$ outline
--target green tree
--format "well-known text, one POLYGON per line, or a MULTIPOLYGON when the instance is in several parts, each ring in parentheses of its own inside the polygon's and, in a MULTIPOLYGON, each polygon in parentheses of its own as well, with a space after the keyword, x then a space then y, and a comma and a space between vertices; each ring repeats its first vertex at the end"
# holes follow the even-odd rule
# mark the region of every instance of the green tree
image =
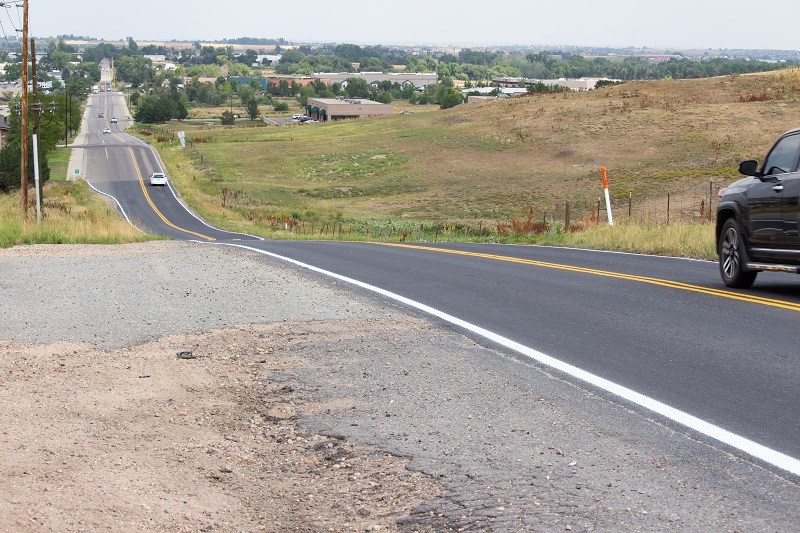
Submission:
POLYGON ((54 70, 63 71, 67 70, 72 59, 72 54, 67 52, 61 51, 52 47, 51 49, 43 60, 40 66, 54 70))
POLYGON ((168 121, 177 116, 177 104, 164 95, 146 95, 141 97, 134 116, 136 121, 145 124, 163 123, 168 121))
POLYGON ((184 103, 179 99, 175 104, 175 118, 182 121, 188 117, 188 111, 184 103))
POLYGON ((244 106, 249 100, 254 99, 256 93, 254 89, 249 85, 242 85, 234 84, 234 86, 238 85, 236 92, 239 98, 244 106))
POLYGON ((260 116, 259 105, 258 107, 258 102, 255 97, 251 97, 250 99, 246 101, 245 108, 247 115, 251 121, 257 120, 260 116))
MULTIPOLYGON (((11 105, 10 121, 10 129, 6 146, 0 152, 0 191, 7 192, 21 187, 21 122, 19 112, 16 110, 20 101, 16 100, 17 105, 11 105)), ((27 176, 29 187, 33 187, 35 180, 32 140, 29 133, 28 141, 28 153, 27 176)), ((49 180, 50 172, 45 149, 41 146, 40 155, 40 184, 49 180)))
POLYGON ((2 77, 3 81, 10 82, 14 82, 20 79, 22 71, 22 67, 21 63, 7 63, 5 66, 4 73, 2 77))
POLYGON ((228 63, 228 72, 230 76, 237 77, 248 77, 251 72, 251 66, 241 63, 228 63))
POLYGON ((119 59, 116 63, 116 70, 117 78, 130 84, 135 88, 151 82, 154 78, 154 72, 152 68, 152 60, 142 57, 130 57, 126 56, 119 59))
POLYGON ((128 49, 131 55, 135 55, 138 53, 138 49, 139 49, 138 45, 132 37, 128 37, 127 40, 128 45, 128 49))
POLYGON ((233 113, 229 110, 226 110, 222 112, 221 117, 221 124, 224 125, 234 125, 235 123, 235 118, 233 113))
POLYGON ((346 95, 351 98, 369 98, 370 94, 370 87, 364 78, 352 77, 346 80, 347 85, 344 89, 346 95))
POLYGON ((462 95, 459 91, 452 87, 445 87, 442 93, 438 94, 437 98, 440 105, 441 109, 447 109, 459 105, 464 102, 462 95))
POLYGON ((299 104, 304 108, 307 104, 309 99, 317 96, 316 90, 312 84, 308 84, 300 89, 297 99, 299 104))

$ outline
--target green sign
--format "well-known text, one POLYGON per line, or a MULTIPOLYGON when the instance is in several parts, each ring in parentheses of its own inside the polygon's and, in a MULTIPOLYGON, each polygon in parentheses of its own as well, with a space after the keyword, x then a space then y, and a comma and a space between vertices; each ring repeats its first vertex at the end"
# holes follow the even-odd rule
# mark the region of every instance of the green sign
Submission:
POLYGON ((80 172, 78 168, 76 168, 74 172, 75 174, 79 174, 80 172))

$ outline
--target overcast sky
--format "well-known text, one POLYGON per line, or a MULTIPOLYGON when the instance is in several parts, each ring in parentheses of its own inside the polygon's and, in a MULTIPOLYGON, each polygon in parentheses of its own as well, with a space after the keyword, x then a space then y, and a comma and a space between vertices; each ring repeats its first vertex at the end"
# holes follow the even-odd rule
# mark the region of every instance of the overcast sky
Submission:
MULTIPOLYGON (((800 0, 772 0, 763 3, 750 0, 672 0, 657 2, 634 0, 559 0, 497 1, 407 0, 363 2, 307 0, 292 2, 257 0, 212 1, 208 0, 29 0, 29 23, 31 36, 46 37, 62 34, 83 35, 108 40, 119 40, 131 36, 137 41, 158 40, 215 40, 240 37, 283 38, 292 42, 328 42, 362 44, 426 44, 468 46, 516 44, 527 45, 575 45, 675 49, 702 48, 773 49, 800 50, 800 0)), ((13 33, 12 22, 18 29, 22 14, 12 7, 7 14, 0 13, 3 31, 13 33)))

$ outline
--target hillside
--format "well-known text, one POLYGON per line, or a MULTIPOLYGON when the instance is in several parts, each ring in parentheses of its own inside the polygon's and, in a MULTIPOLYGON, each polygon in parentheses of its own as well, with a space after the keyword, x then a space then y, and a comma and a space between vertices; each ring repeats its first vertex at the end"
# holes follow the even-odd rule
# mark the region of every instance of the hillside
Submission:
POLYGON ((262 224, 265 230, 286 216, 308 225, 337 221, 351 223, 402 220, 416 223, 494 226, 533 212, 535 217, 562 218, 564 201, 571 200, 574 220, 588 217, 602 192, 600 166, 606 166, 617 216, 628 215, 629 200, 635 217, 664 219, 669 192, 672 218, 695 218, 708 213, 709 182, 714 192, 737 177, 736 164, 746 158, 762 158, 778 134, 800 125, 800 68, 773 72, 708 79, 626 83, 588 93, 558 93, 464 105, 447 110, 415 106, 410 114, 398 114, 388 118, 299 126, 225 129, 173 124, 169 128, 187 130, 187 138, 201 140, 183 154, 176 141, 156 142, 185 196, 211 219, 245 218, 256 231, 262 224))

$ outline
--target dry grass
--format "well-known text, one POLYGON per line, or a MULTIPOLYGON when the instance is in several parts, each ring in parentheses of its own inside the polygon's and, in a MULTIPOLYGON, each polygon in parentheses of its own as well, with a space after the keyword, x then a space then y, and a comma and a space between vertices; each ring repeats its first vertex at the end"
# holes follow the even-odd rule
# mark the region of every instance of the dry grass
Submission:
POLYGON ((32 193, 30 198, 31 202, 27 218, 23 218, 19 194, 0 194, 0 248, 28 244, 52 244, 75 243, 110 244, 151 240, 158 237, 144 235, 118 216, 116 212, 109 209, 102 200, 92 193, 85 182, 47 183, 44 188, 43 217, 41 224, 37 223, 32 193))
MULTIPOLYGON (((581 231, 567 234, 559 241, 550 243, 561 245, 583 248, 623 251, 624 252, 708 259, 716 259, 714 224, 682 221, 668 224, 632 220, 619 222, 613 227, 606 225, 590 226, 581 231)), ((548 243, 546 239, 541 243, 548 243)))

